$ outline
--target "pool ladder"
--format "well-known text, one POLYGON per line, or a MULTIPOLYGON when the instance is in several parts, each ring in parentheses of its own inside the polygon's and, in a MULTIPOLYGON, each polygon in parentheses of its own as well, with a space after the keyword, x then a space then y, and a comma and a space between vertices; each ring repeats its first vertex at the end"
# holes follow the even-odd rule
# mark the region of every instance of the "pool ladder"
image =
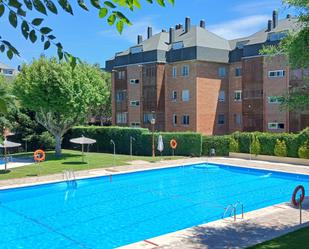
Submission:
POLYGON ((244 206, 242 202, 238 201, 237 202, 233 204, 229 204, 225 209, 224 214, 223 212, 222 219, 223 219, 227 217, 232 217, 232 216, 234 217, 234 221, 236 221, 237 212, 237 208, 240 206, 241 207, 241 211, 242 219, 244 218, 244 206), (229 216, 226 216, 226 215, 228 212, 229 210, 230 212, 229 216))
POLYGON ((75 174, 73 170, 71 169, 69 170, 64 170, 63 173, 63 178, 67 183, 68 186, 75 187, 77 186, 75 174))

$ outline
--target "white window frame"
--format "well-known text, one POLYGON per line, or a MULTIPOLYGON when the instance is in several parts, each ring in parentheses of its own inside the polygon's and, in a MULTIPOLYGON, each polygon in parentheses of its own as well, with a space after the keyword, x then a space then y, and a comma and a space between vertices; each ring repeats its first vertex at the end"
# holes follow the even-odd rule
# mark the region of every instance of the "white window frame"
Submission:
POLYGON ((221 102, 225 102, 225 91, 224 90, 220 90, 219 92, 218 101, 221 102))
POLYGON ((127 122, 127 112, 119 112, 121 113, 117 113, 116 116, 116 123, 119 124, 126 124, 127 122))
POLYGON ((131 108, 132 107, 136 107, 140 106, 140 101, 138 100, 131 100, 130 103, 131 108))
POLYGON ((279 104, 282 102, 280 101, 278 96, 268 96, 267 99, 269 104, 279 104))
POLYGON ((242 90, 235 90, 234 93, 234 101, 237 102, 241 102, 242 100, 242 90))
POLYGON ((140 122, 131 122, 130 126, 134 128, 140 128, 141 126, 140 122))
POLYGON ((173 90, 172 93, 172 97, 171 97, 173 102, 176 102, 177 100, 177 96, 178 98, 177 94, 178 95, 176 90, 173 90))
POLYGON ((226 71, 226 67, 219 67, 218 70, 218 76, 221 78, 225 78, 227 73, 226 71))
POLYGON ((182 121, 181 119, 182 125, 186 126, 190 125, 190 116, 188 114, 184 114, 182 117, 182 121))
POLYGON ((182 72, 181 72, 183 77, 188 77, 190 73, 189 65, 183 65, 182 68, 182 72))
POLYGON ((183 90, 182 91, 182 101, 184 102, 188 102, 190 99, 190 91, 187 89, 183 90))
POLYGON ((177 124, 178 118, 176 114, 173 114, 173 118, 172 121, 174 126, 178 125, 177 124))
POLYGON ((177 77, 177 67, 175 66, 173 66, 172 71, 172 77, 175 78, 177 77))
POLYGON ((285 123, 272 122, 268 122, 268 129, 271 130, 275 130, 282 129, 280 130, 285 129, 283 128, 279 128, 279 125, 282 124, 284 125, 285 128, 285 126, 285 123))
POLYGON ((285 74, 285 70, 271 70, 273 71, 268 71, 268 78, 276 78, 281 77, 279 78, 285 77, 286 73, 285 74))

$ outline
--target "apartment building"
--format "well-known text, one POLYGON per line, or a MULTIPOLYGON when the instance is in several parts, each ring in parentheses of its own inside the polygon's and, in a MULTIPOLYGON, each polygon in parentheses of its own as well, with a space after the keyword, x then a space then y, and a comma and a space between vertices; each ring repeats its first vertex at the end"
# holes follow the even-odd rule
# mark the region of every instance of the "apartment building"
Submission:
POLYGON ((0 62, 0 75, 2 75, 6 78, 8 79, 12 79, 18 72, 17 70, 11 67, 0 62))
POLYGON ((265 29, 259 31, 250 36, 233 40, 227 40, 207 30, 204 19, 198 26, 191 26, 191 18, 185 18, 185 25, 179 24, 167 31, 163 30, 158 34, 153 35, 151 26, 147 31, 147 39, 143 40, 142 36, 138 36, 136 45, 120 53, 116 53, 114 58, 106 61, 106 69, 112 72, 112 121, 114 125, 150 128, 150 121, 154 116, 156 120, 155 129, 162 131, 196 131, 205 134, 226 134, 238 131, 262 131, 281 132, 298 131, 309 125, 309 113, 291 113, 281 109, 278 97, 288 92, 291 85, 302 84, 303 77, 309 76, 309 70, 291 70, 284 55, 279 55, 272 57, 260 55, 259 51, 265 45, 276 45, 290 32, 297 32, 299 24, 296 19, 289 15, 283 19, 279 20, 277 11, 273 11, 272 18, 265 25, 265 29))

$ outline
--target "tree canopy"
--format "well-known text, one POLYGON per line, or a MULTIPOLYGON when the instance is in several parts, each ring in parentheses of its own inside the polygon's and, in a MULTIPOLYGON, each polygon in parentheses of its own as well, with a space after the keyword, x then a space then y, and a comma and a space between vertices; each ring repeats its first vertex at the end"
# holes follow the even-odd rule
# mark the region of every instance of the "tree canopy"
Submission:
MULTIPOLYGON (((53 14, 57 15, 61 10, 74 16, 74 11, 71 4, 68 0, 43 0, 0 0, 0 18, 6 18, 4 14, 7 12, 7 17, 10 25, 15 28, 20 30, 23 37, 33 43, 40 41, 44 44, 44 50, 49 49, 51 45, 56 46, 58 57, 60 60, 63 58, 72 65, 75 67, 77 58, 70 54, 57 39, 53 33, 53 28, 44 25, 44 20, 48 14, 53 14), (29 19, 29 14, 35 15, 39 14, 37 18, 29 19)), ((128 9, 132 11, 141 8, 141 0, 119 0, 103 1, 103 4, 98 0, 90 0, 89 4, 82 0, 77 0, 78 6, 86 11, 90 10, 89 5, 98 12, 98 17, 106 20, 109 25, 115 26, 119 33, 121 33, 125 25, 131 25, 130 20, 119 10, 124 9, 128 9)), ((9 40, 4 38, 3 39, 0 33, 0 52, 6 53, 7 56, 10 60, 14 55, 19 56, 19 52, 9 40)), ((159 5, 164 7, 167 1, 172 4, 174 4, 174 0, 155 0, 159 5)), ((146 3, 153 4, 154 0, 144 0, 146 3)))
POLYGON ((23 65, 20 73, 17 77, 14 86, 14 92, 23 107, 27 108, 35 113, 36 120, 50 132, 55 137, 56 143, 56 155, 61 156, 61 144, 63 136, 67 131, 75 125, 85 120, 91 108, 95 107, 102 103, 102 96, 100 92, 101 86, 104 82, 102 77, 102 73, 99 68, 82 63, 77 64, 74 71, 68 62, 58 62, 57 58, 47 59, 42 57, 38 60, 33 61, 31 65, 23 65))

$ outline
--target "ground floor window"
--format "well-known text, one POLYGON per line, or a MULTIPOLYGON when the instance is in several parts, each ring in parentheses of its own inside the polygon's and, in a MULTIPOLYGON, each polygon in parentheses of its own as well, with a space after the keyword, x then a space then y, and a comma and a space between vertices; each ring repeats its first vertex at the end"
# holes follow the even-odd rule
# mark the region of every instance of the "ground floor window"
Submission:
POLYGON ((118 124, 126 124, 127 122, 127 113, 125 112, 121 113, 117 113, 116 118, 117 125, 118 124))
POLYGON ((240 114, 234 114, 234 122, 236 125, 240 125, 242 122, 242 115, 240 114))
POLYGON ((175 113, 173 116, 173 125, 177 125, 177 115, 175 113))
POLYGON ((131 127, 135 128, 139 128, 140 126, 140 122, 131 122, 131 127))
POLYGON ((189 115, 183 115, 182 118, 182 124, 185 125, 189 125, 189 115))
POLYGON ((285 128, 285 124, 284 123, 270 122, 268 124, 268 129, 273 130, 279 129, 283 129, 285 128))
POLYGON ((154 117, 154 114, 152 113, 144 113, 144 124, 151 123, 151 121, 154 117))

